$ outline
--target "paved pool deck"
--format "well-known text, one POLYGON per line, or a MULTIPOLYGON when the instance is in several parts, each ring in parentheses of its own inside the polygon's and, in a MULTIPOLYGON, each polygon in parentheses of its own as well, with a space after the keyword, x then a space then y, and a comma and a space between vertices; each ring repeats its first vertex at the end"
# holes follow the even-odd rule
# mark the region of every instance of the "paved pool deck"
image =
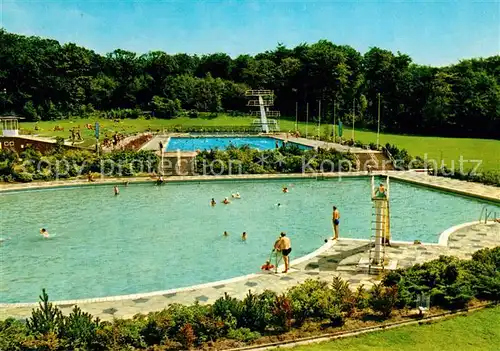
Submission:
MULTIPOLYGON (((337 241, 329 241, 315 252, 302 258, 292 261, 292 270, 287 274, 268 274, 258 273, 228 280, 179 289, 124 296, 56 302, 64 313, 69 313, 75 304, 85 311, 106 320, 131 317, 138 313, 146 313, 160 310, 173 303, 191 304, 195 301, 202 303, 211 303, 226 293, 234 297, 243 298, 248 291, 259 292, 268 289, 279 293, 310 278, 331 281, 334 276, 340 276, 349 281, 353 289, 363 283, 367 288, 378 280, 380 276, 368 274, 365 269, 358 267, 359 262, 368 257, 370 244, 367 240, 341 239, 337 241)), ((500 223, 486 223, 475 222, 460 224, 444 232, 438 244, 418 244, 393 242, 391 247, 386 247, 386 256, 389 261, 396 262, 396 267, 404 267, 434 259, 442 255, 452 255, 463 258, 469 258, 478 249, 500 246, 500 223)), ((389 172, 379 173, 376 172, 372 175, 385 174, 397 179, 444 190, 479 197, 500 203, 500 188, 445 178, 435 177, 416 172, 389 172)), ((296 177, 315 177, 315 174, 295 175, 283 175, 234 176, 220 177, 207 176, 169 177, 169 180, 243 179, 274 179, 296 177)), ((0 304, 0 320, 8 317, 27 318, 35 304, 0 304)), ((13 190, 31 188, 90 184, 83 180, 76 181, 50 182, 39 184, 1 184, 0 190, 13 190)), ((104 179, 96 184, 112 184, 124 181, 124 179, 104 179)), ((320 176, 337 178, 340 174, 328 173, 320 176)), ((147 178, 135 178, 128 181, 152 181, 147 178)), ((363 171, 349 176, 367 175, 363 171)))

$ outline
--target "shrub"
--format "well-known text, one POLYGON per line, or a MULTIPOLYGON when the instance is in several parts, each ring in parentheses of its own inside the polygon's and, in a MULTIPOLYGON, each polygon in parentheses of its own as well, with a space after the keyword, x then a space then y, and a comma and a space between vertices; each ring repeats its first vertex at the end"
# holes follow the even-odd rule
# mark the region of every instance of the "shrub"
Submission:
POLYGON ((148 314, 144 327, 141 331, 141 335, 146 343, 149 345, 159 344, 168 339, 169 329, 173 323, 173 318, 167 310, 163 310, 159 312, 155 312, 148 314))
POLYGON ((177 340, 181 343, 184 348, 190 349, 193 347, 196 340, 196 336, 193 329, 192 325, 190 323, 184 324, 181 329, 180 329, 177 336, 177 340))
POLYGON ((265 294, 259 295, 253 294, 250 290, 241 305, 241 312, 238 319, 238 327, 249 328, 252 330, 264 331, 268 324, 272 315, 272 304, 276 294, 270 292, 265 294))
POLYGON ((287 331, 290 330, 292 322, 293 312, 292 302, 290 300, 285 294, 276 297, 273 305, 272 312, 272 318, 273 325, 277 327, 281 330, 287 331))
POLYGON ((307 318, 322 318, 325 316, 324 312, 330 296, 330 291, 328 288, 328 283, 318 280, 307 279, 305 282, 290 289, 287 294, 291 302, 292 306, 293 317, 298 325, 302 325, 307 318))
POLYGON ((455 170, 451 170, 445 167, 442 167, 436 170, 429 170, 429 174, 439 176, 468 181, 482 183, 487 185, 500 186, 500 171, 486 171, 479 173, 472 172, 472 170, 462 172, 455 170))
POLYGON ((32 335, 22 343, 22 347, 18 348, 21 350, 34 350, 53 351, 57 351, 63 349, 63 346, 56 333, 51 331, 44 334, 32 335))
POLYGON ((329 320, 331 325, 336 327, 344 325, 345 323, 344 313, 342 312, 340 307, 337 305, 333 304, 328 306, 325 310, 325 315, 329 320))
POLYGON ((363 285, 360 285, 356 290, 354 297, 355 305, 356 309, 357 309, 361 311, 369 307, 368 298, 368 294, 363 285))
POLYGON ((25 183, 28 182, 32 182, 33 180, 33 176, 31 173, 25 172, 18 172, 20 173, 15 173, 15 175, 14 176, 16 181, 25 183))
POLYGON ((219 318, 224 321, 225 325, 231 329, 236 328, 237 320, 240 319, 242 308, 240 301, 235 298, 231 298, 226 292, 223 297, 220 298, 215 301, 212 307, 212 313, 214 317, 219 318))
POLYGON ((341 170, 349 170, 348 165, 341 161, 347 160, 353 162, 354 156, 348 153, 341 153, 334 150, 327 150, 319 148, 318 150, 301 150, 295 145, 287 145, 275 150, 258 151, 247 146, 243 146, 239 148, 231 147, 224 151, 218 150, 203 151, 198 154, 196 158, 196 169, 199 174, 227 174, 231 171, 234 173, 236 167, 241 166, 241 173, 248 174, 275 173, 275 172, 290 173, 299 173, 303 171, 310 172, 324 171, 328 172, 341 170), (230 170, 229 164, 233 164, 235 166, 230 170), (218 161, 212 164, 214 160, 218 161))
POLYGON ((142 348, 147 346, 141 334, 144 327, 144 321, 129 319, 116 319, 111 322, 102 322, 96 333, 96 343, 100 348, 104 349, 121 350, 129 348, 142 348))
POLYGON ((28 340, 28 331, 24 323, 13 318, 9 318, 3 321, 0 321, 0 350, 9 351, 18 351, 22 350, 21 345, 28 340))
POLYGON ((91 347, 95 343, 97 332, 100 322, 98 318, 94 319, 89 313, 82 312, 76 305, 70 315, 64 318, 64 324, 62 330, 61 337, 67 340, 67 345, 72 349, 86 349, 91 347))
POLYGON ((384 318, 388 318, 391 314, 395 306, 397 301, 398 291, 397 286, 386 287, 381 283, 379 284, 375 284, 370 291, 370 295, 369 304, 373 311, 381 314, 384 318))
POLYGON ((188 117, 191 118, 198 118, 199 116, 199 112, 196 110, 190 110, 188 113, 188 117))
MULTIPOLYGON (((441 256, 439 259, 413 266, 403 270, 397 270, 385 276, 382 283, 386 286, 396 286, 399 292, 397 306, 402 307, 411 306, 420 294, 428 294, 431 300, 431 304, 446 308, 460 308, 464 306, 475 296, 495 299, 496 279, 497 275, 494 266, 474 261, 462 261, 453 257, 441 256)), ((484 256, 484 253, 479 253, 476 257, 484 256)), ((490 258, 482 258, 487 261, 490 258)))
POLYGON ((62 313, 57 307, 50 303, 48 295, 43 288, 42 293, 39 297, 40 300, 38 309, 33 309, 31 317, 27 321, 26 326, 30 333, 35 334, 46 334, 50 332, 57 334, 64 329, 64 321, 62 313))
POLYGON ((350 317, 354 311, 356 305, 356 301, 355 296, 350 288, 349 283, 338 276, 333 278, 332 288, 331 295, 331 300, 330 304, 336 306, 341 313, 346 317, 350 317))
POLYGON ((228 331, 227 338, 232 339, 243 342, 250 342, 257 339, 261 337, 261 334, 258 332, 252 332, 250 329, 246 328, 240 328, 236 329, 232 329, 228 331))

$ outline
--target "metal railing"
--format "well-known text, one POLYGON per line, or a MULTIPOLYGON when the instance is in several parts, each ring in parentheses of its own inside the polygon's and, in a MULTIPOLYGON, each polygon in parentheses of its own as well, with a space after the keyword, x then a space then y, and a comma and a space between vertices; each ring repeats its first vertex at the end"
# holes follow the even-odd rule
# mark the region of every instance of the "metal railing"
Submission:
POLYGON ((478 222, 481 223, 482 223, 483 216, 484 214, 484 223, 486 224, 491 215, 492 216, 491 219, 494 220, 497 218, 497 213, 492 210, 490 212, 489 210, 487 206, 488 205, 484 205, 481 210, 481 211, 478 222))

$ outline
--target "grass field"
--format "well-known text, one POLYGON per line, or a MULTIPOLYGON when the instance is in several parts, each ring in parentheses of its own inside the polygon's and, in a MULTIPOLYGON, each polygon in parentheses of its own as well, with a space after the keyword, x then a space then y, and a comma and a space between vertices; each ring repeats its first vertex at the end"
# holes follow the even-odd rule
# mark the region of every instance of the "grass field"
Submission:
MULTIPOLYGON (((427 160, 436 160, 440 166, 443 161, 446 166, 452 166, 452 162, 455 162, 455 169, 459 167, 460 156, 465 160, 482 160, 482 169, 489 170, 500 170, 500 140, 430 137, 387 134, 380 134, 380 144, 390 143, 407 150, 413 156, 427 156, 427 160)), ((193 118, 184 117, 169 120, 161 119, 129 119, 116 123, 111 120, 99 120, 101 127, 101 136, 107 132, 111 134, 116 131, 124 133, 130 133, 143 131, 149 128, 153 130, 168 128, 180 125, 185 126, 243 126, 248 127, 254 118, 250 117, 232 117, 224 115, 214 118, 205 117, 193 118)), ((97 119, 78 119, 76 120, 66 120, 43 122, 37 123, 40 129, 37 133, 42 136, 61 136, 69 139, 69 129, 78 125, 83 126, 88 123, 93 124, 97 119), (53 128, 57 125, 65 128, 65 132, 54 132, 53 128)), ((376 142, 376 133, 371 131, 355 130, 354 138, 365 143, 376 142)), ((295 120, 280 119, 280 129, 286 131, 295 129, 295 120)), ((93 131, 81 129, 85 140, 84 145, 91 145, 94 141, 93 131)), ((309 137, 318 136, 318 127, 310 123, 307 129, 309 137)), ((332 125, 321 125, 320 134, 331 133, 332 125)), ((21 128, 33 131, 36 123, 21 123, 21 128)), ((306 135, 306 123, 299 123, 299 129, 302 135, 306 135)), ((474 162, 464 162, 464 169, 466 170, 474 166, 474 162)), ((351 129, 344 129, 344 137, 351 138, 351 129)))
POLYGON ((500 349, 500 307, 475 312, 467 316, 460 316, 440 322, 418 326, 411 326, 353 337, 322 344, 304 346, 290 349, 294 351, 328 351, 332 350, 353 351, 466 351, 496 351, 500 349))

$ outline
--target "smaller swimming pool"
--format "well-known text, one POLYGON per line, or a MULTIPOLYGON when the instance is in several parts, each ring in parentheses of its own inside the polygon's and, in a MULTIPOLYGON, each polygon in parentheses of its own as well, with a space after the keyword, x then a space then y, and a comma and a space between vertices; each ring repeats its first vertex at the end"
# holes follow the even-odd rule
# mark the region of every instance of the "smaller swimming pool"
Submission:
MULTIPOLYGON (((223 150, 232 145, 236 147, 247 145, 252 148, 260 150, 271 150, 276 148, 277 141, 280 147, 283 142, 277 139, 269 137, 171 137, 166 147, 166 151, 174 151, 178 150, 183 151, 189 151, 217 149, 223 150)), ((304 150, 312 149, 310 147, 305 145, 289 142, 288 145, 295 145, 304 150)))

